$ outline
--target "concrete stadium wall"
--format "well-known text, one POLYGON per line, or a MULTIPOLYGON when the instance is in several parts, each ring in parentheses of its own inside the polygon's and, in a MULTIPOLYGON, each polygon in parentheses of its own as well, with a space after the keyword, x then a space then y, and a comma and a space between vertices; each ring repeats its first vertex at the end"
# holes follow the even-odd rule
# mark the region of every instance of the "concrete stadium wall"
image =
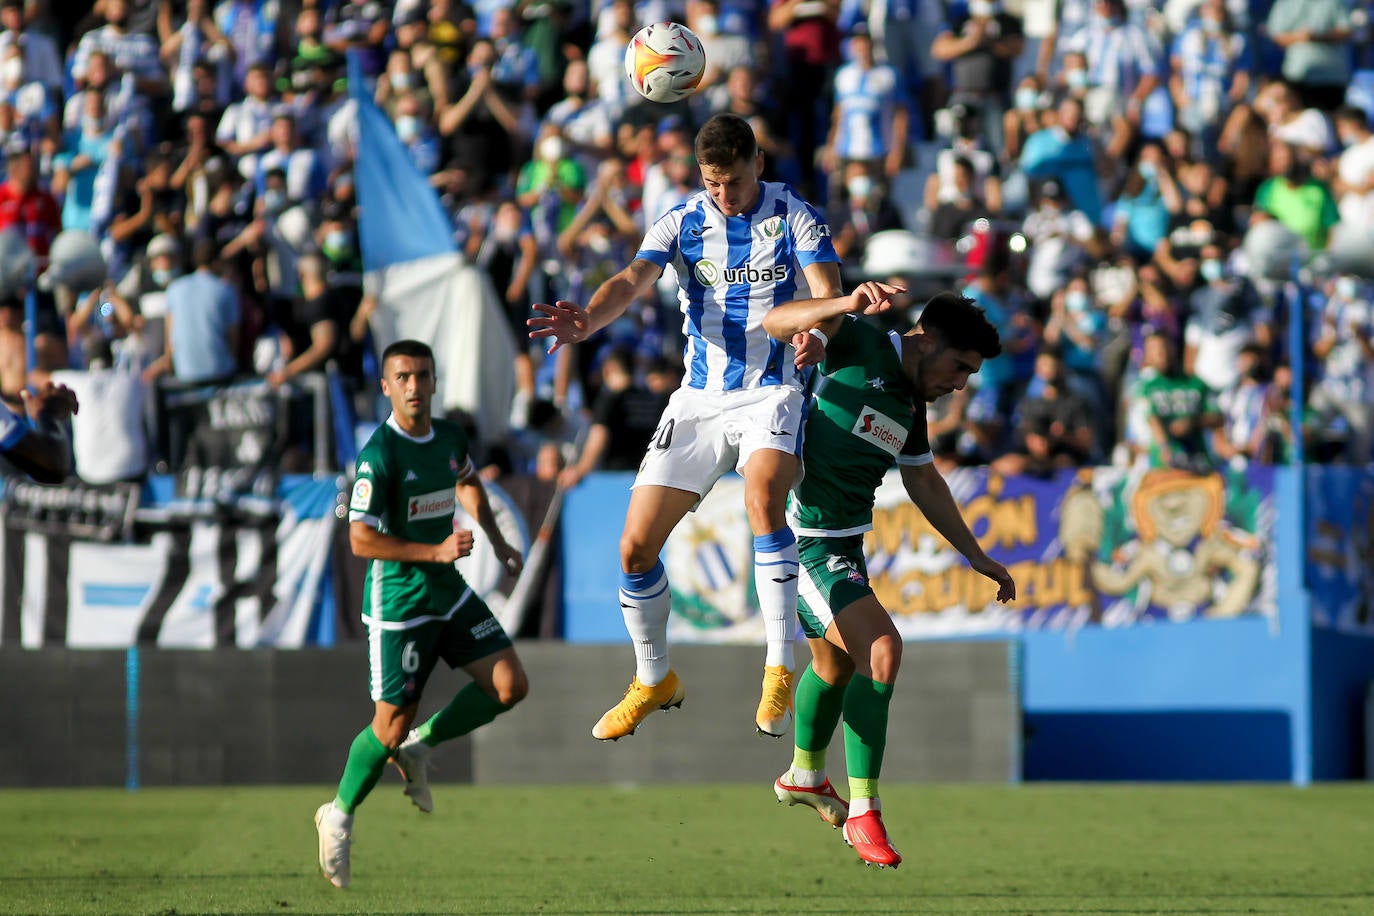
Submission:
MULTIPOLYGON (((365 650, 356 646, 327 650, 0 651, 0 692, 13 699, 0 712, 0 787, 329 783, 338 778, 351 739, 370 718, 365 650)), ((634 669, 630 647, 524 642, 518 648, 531 677, 531 697, 521 706, 475 734, 440 748, 436 780, 495 784, 750 781, 771 778, 791 761, 791 741, 757 737, 752 724, 763 661, 759 647, 675 647, 674 662, 688 690, 683 709, 653 716, 636 736, 614 743, 596 742, 588 732, 599 715, 620 697, 634 669)), ((1019 778, 1021 726, 1014 649, 1008 642, 910 644, 894 699, 884 777, 890 780, 970 780, 1002 782, 1019 778)), ((421 716, 441 707, 466 679, 443 668, 431 678, 421 716)), ((843 775, 842 741, 837 733, 829 770, 843 775)))

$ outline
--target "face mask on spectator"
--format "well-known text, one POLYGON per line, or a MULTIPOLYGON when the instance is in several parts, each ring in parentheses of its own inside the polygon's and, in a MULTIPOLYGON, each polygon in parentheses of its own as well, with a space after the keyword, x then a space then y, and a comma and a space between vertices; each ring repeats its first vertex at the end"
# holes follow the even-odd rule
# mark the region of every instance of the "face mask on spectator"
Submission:
POLYGON ((698 30, 701 34, 711 36, 717 34, 718 28, 718 21, 716 16, 712 14, 707 14, 700 17, 698 24, 698 30))
POLYGON ((82 116, 81 125, 83 133, 89 135, 96 135, 103 132, 102 118, 91 116, 82 116))
POLYGON ((391 75, 390 82, 394 89, 403 91, 411 87, 411 74, 407 71, 402 71, 391 75))
POLYGON ((1157 172, 1155 163, 1150 161, 1141 161, 1138 166, 1138 170, 1141 177, 1147 180, 1154 178, 1157 172))
POLYGON ((596 254, 601 255, 607 254, 611 248, 611 243, 609 238, 604 234, 600 232, 595 232, 588 237, 587 244, 589 249, 596 254))
POLYGON ((980 17, 989 17, 995 14, 996 10, 996 4, 990 0, 970 0, 968 7, 968 11, 971 16, 980 17))
POLYGON ((1065 295, 1065 305, 1068 311, 1076 313, 1080 313, 1086 311, 1089 306, 1089 299, 1087 293, 1081 290, 1070 290, 1065 295))
POLYGON ((166 287, 175 276, 174 272, 170 269, 166 268, 156 268, 151 271, 151 278, 156 285, 160 287, 166 287))
POLYGON ((1343 276, 1337 279, 1335 288, 1338 296, 1343 299, 1348 300, 1353 300, 1357 297, 1358 291, 1358 284, 1354 277, 1343 276))
POLYGON ((1088 74, 1086 69, 1079 68, 1076 68, 1065 71, 1065 77, 1067 86, 1073 90, 1079 90, 1087 88, 1088 84, 1088 74))
POLYGON ((286 202, 285 193, 278 189, 269 189, 264 192, 263 199, 264 209, 270 213, 276 213, 283 209, 286 202))
POLYGON ((1222 22, 1217 19, 1205 17, 1201 19, 1201 25, 1204 31, 1210 34, 1215 34, 1222 31, 1222 22))
POLYGON ((395 121, 395 125, 398 137, 403 143, 408 143, 417 137, 419 130, 419 123, 417 117, 410 115, 399 115, 395 121))
POLYGON ((1200 272, 1203 278, 1209 283, 1215 282, 1221 279, 1223 275, 1223 265, 1221 261, 1217 259, 1207 259, 1201 262, 1200 268, 1200 272))
POLYGON ((1037 90, 1031 87, 1023 87, 1016 90, 1014 98, 1015 107, 1020 110, 1027 111, 1035 109, 1037 104, 1038 94, 1037 90))
POLYGON ((872 192, 872 179, 864 175, 860 175, 849 178, 846 183, 846 188, 852 200, 856 198, 866 200, 872 192))

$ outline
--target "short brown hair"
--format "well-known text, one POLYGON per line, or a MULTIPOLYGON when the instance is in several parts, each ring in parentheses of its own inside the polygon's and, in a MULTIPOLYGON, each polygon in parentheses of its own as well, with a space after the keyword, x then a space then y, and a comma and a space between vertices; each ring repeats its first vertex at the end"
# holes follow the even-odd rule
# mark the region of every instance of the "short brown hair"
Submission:
POLYGON ((711 117, 698 131, 695 141, 695 155, 699 164, 717 168, 727 168, 743 160, 751 160, 757 155, 758 149, 756 137, 750 124, 743 118, 732 113, 722 112, 711 117))

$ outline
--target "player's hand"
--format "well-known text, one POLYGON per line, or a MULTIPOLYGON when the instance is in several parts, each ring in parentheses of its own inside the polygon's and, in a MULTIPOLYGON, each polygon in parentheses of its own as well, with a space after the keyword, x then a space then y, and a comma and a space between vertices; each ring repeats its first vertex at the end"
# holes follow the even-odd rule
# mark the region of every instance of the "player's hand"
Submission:
POLYGON ((433 563, 453 563, 458 559, 471 553, 474 542, 473 532, 466 529, 455 529, 451 535, 439 544, 435 545, 433 563))
POLYGON ((512 576, 518 576, 523 568, 524 558, 519 550, 506 542, 501 541, 493 544, 494 550, 504 569, 512 576))
POLYGON ((819 337, 808 332, 799 332, 793 336, 791 341, 795 351, 794 364, 799 371, 820 363, 825 358, 826 347, 819 337))
POLYGON ((998 583, 997 602, 1006 603, 1015 599, 1016 595, 1016 588, 1014 580, 1007 569, 1001 564, 985 555, 970 563, 972 568, 980 574, 998 583))
POLYGON ((553 338, 547 353, 552 354, 563 346, 579 342, 590 336, 590 318, 588 312, 573 302, 558 299, 553 305, 537 303, 532 306, 533 310, 543 316, 527 319, 527 326, 531 328, 528 335, 531 339, 553 338))
POLYGON ((35 423, 51 420, 59 421, 65 420, 79 411, 79 404, 75 393, 65 385, 56 385, 50 381, 34 392, 26 388, 19 392, 29 418, 35 423))
POLYGON ((866 281, 854 289, 848 296, 847 312, 855 314, 875 315, 888 311, 892 306, 892 297, 906 291, 904 287, 894 285, 878 281, 866 281))

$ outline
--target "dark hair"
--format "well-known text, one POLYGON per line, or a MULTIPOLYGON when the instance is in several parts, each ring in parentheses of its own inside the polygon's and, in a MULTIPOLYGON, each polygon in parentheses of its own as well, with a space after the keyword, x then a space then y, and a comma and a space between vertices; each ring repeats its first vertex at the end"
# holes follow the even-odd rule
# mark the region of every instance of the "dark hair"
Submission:
POLYGON ((394 356, 401 356, 428 359, 433 367, 435 363, 435 359, 431 348, 426 343, 411 339, 402 339, 393 342, 386 347, 382 354, 381 364, 384 368, 387 360, 394 356))
POLYGON ((1369 129, 1370 125, 1370 118, 1363 109, 1349 104, 1338 107, 1332 114, 1332 119, 1336 122, 1344 121, 1359 124, 1362 128, 1369 129))
POLYGON ((695 141, 695 155, 699 164, 716 168, 728 168, 743 160, 752 160, 757 154, 758 150, 756 138, 752 128, 744 118, 728 112, 723 112, 710 117, 698 132, 695 141))
POLYGON ((970 299, 949 290, 937 294, 927 301, 917 325, 923 332, 931 334, 944 345, 954 349, 976 351, 985 359, 995 358, 1003 352, 997 328, 989 321, 984 310, 970 299))
POLYGON ((194 242, 191 252, 191 260, 194 269, 213 267, 219 259, 220 249, 214 239, 207 237, 201 237, 194 242))

